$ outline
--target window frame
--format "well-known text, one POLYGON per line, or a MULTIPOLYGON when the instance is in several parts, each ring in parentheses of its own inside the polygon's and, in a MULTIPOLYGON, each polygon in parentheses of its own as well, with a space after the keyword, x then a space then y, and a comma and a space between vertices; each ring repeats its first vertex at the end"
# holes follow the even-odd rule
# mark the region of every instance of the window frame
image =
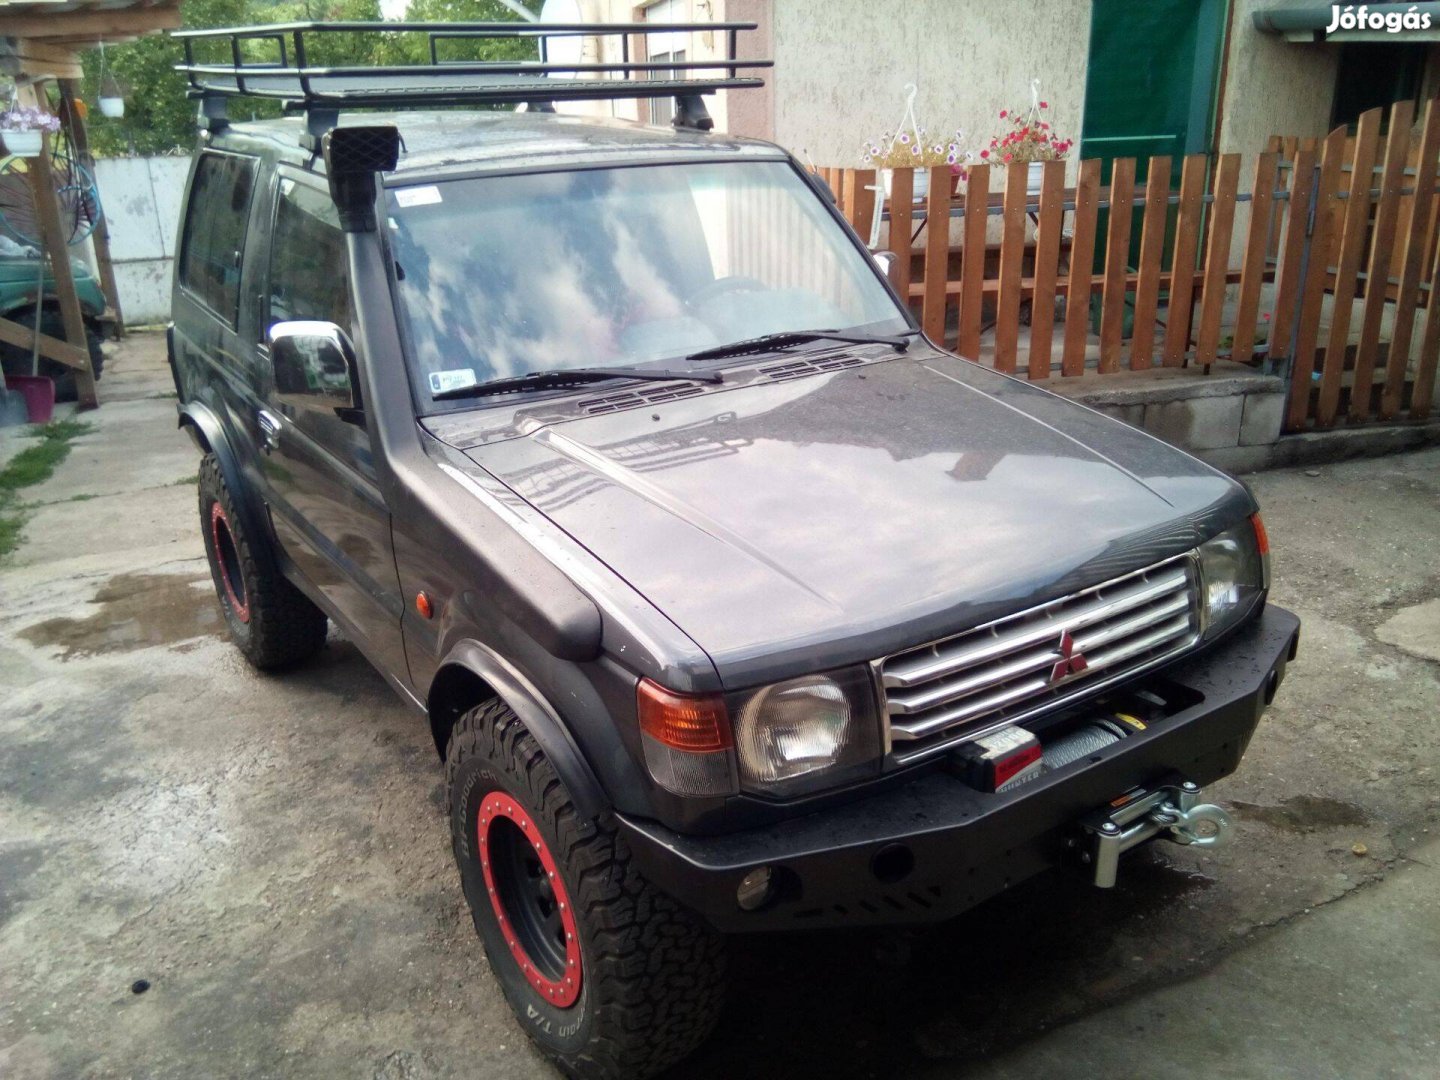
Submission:
MULTIPOLYGON (((277 247, 277 227, 281 203, 285 197, 283 185, 288 180, 321 194, 328 202, 330 194, 322 176, 296 166, 280 163, 275 170, 272 195, 266 221, 267 243, 264 263, 258 284, 258 326, 260 345, 268 350, 268 335, 271 324, 272 273, 277 247)), ((353 292, 350 305, 352 326, 341 328, 353 341, 355 337, 353 324, 356 314, 353 292)), ((344 230, 336 226, 344 249, 344 230)), ((348 268, 348 250, 346 250, 347 273, 346 288, 350 287, 348 268)), ((267 356, 267 374, 269 365, 267 356)))
POLYGON ((260 167, 262 162, 259 156, 220 148, 205 148, 199 152, 188 186, 183 229, 176 260, 176 283, 180 291, 233 332, 238 332, 242 303, 244 299, 244 274, 248 258, 249 227, 255 209, 256 193, 261 185, 260 167), (239 262, 235 269, 237 274, 234 309, 230 316, 218 311, 201 292, 197 291, 186 279, 186 272, 192 250, 196 179, 208 159, 221 157, 234 159, 248 164, 251 170, 251 188, 248 201, 242 215, 238 250, 239 262))

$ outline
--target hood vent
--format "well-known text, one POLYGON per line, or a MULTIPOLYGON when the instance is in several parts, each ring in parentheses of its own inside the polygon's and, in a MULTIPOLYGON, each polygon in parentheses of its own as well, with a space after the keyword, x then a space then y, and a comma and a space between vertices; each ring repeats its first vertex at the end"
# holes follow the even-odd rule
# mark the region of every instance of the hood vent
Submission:
POLYGON ((843 352, 822 355, 791 360, 785 362, 763 366, 759 369, 762 374, 773 381, 782 381, 800 377, 815 373, 859 366, 865 363, 865 359, 843 352))
POLYGON ((588 415, 604 414, 644 405, 652 405, 695 396, 703 392, 703 385, 696 383, 658 383, 649 388, 625 390, 602 396, 584 399, 577 406, 588 415))

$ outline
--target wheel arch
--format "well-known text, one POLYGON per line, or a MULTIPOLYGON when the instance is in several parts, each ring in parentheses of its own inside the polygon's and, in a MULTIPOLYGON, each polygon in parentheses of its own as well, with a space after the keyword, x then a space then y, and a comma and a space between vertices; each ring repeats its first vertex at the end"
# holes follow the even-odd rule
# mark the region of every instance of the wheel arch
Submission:
POLYGON ((460 714, 488 700, 498 698, 514 711, 549 759, 567 789, 578 813, 586 820, 592 820, 606 809, 610 802, 593 771, 556 710, 519 671, 488 647, 470 639, 455 644, 439 667, 427 694, 426 705, 436 749, 443 761, 451 732, 460 714))
POLYGON ((262 502, 245 482, 238 457, 219 419, 210 408, 197 400, 178 405, 178 426, 188 434, 203 454, 211 454, 215 459, 223 481, 233 500, 241 519, 241 527, 252 540, 252 554, 270 570, 280 572, 262 502))

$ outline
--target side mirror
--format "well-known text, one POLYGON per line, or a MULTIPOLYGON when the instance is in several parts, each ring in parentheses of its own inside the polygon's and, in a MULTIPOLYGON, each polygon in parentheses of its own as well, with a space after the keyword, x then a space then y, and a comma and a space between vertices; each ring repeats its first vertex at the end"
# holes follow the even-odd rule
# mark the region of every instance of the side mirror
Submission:
POLYGON ((882 250, 873 252, 871 257, 877 267, 892 284, 896 284, 896 275, 899 264, 899 256, 895 252, 882 250))
POLYGON ((284 321, 271 327, 267 335, 278 400, 284 404, 299 408, 332 408, 342 416, 359 409, 358 372, 353 345, 344 331, 334 323, 322 321, 284 321))

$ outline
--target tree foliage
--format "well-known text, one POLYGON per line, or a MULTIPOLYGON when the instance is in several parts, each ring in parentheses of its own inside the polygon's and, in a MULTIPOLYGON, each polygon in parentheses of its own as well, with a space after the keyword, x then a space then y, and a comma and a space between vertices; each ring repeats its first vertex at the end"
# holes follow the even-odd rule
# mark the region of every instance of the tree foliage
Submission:
MULTIPOLYGON (((196 102, 186 97, 186 79, 172 68, 183 56, 181 44, 167 37, 156 36, 105 49, 103 56, 104 71, 118 82, 126 96, 126 116, 110 120, 91 108, 87 124, 93 151, 99 155, 160 154, 189 150, 195 142, 196 102)), ((378 21, 381 17, 379 0, 186 0, 181 7, 185 28, 207 28, 293 21, 378 21)), ((319 64, 416 63, 428 62, 428 45, 423 34, 325 34, 310 61, 319 64)), ((497 0, 411 0, 404 18, 415 21, 519 21, 514 12, 497 0)), ((441 59, 519 59, 535 57, 535 46, 530 42, 474 40, 445 45, 441 59)), ((265 118, 280 113, 277 104, 253 99, 232 100, 229 111, 233 119, 265 118)), ((99 94, 102 58, 98 49, 84 53, 84 96, 93 103, 99 94)), ((279 60, 273 46, 258 42, 247 45, 248 59, 279 60)), ((228 54, 205 54, 197 47, 196 60, 229 62, 228 54)), ((537 12, 541 0, 525 0, 537 12)))

